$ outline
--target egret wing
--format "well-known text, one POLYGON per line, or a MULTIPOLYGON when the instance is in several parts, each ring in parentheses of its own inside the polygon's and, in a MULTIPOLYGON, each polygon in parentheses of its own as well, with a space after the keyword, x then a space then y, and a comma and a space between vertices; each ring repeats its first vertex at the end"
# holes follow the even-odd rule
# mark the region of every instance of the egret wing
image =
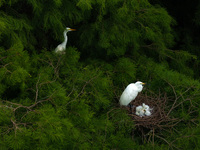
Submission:
POLYGON ((138 94, 137 87, 133 84, 129 84, 122 94, 120 98, 120 105, 123 105, 127 106, 131 101, 135 99, 138 94))

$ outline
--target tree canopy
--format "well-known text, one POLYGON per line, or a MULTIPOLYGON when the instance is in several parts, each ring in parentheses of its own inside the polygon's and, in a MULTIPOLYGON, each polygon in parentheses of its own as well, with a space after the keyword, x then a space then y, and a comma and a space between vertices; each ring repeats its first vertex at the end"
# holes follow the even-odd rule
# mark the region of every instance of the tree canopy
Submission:
MULTIPOLYGON (((177 14, 173 11, 176 7, 172 1, 130 0, 98 0, 94 1, 90 0, 28 0, 24 1, 20 0, 0 0, 0 109, 0 149, 12 149, 16 150, 31 149, 126 149, 200 149, 200 141, 200 107, 199 94, 200 90, 199 71, 199 38, 194 29, 199 30, 199 20, 200 4, 196 0, 196 5, 189 2, 195 9, 189 21, 195 23, 195 29, 190 23, 185 26, 180 25, 182 14, 177 14), (119 106, 119 97, 127 85, 138 80, 148 83, 140 95, 147 95, 154 98, 167 96, 167 101, 164 109, 172 119, 168 126, 170 130, 163 128, 153 131, 147 128, 145 138, 141 134, 136 122, 130 116, 127 111, 119 106), (76 28, 77 32, 69 32, 66 53, 62 55, 56 54, 54 50, 58 44, 63 41, 63 32, 66 27, 76 28), (174 124, 173 119, 179 120, 174 124)), ((188 9, 187 2, 181 9, 188 9)))

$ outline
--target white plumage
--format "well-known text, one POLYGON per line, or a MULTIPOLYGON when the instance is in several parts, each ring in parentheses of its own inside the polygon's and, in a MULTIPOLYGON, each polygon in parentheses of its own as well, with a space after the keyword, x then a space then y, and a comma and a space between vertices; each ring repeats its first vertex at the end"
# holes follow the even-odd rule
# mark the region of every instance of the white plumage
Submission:
POLYGON ((119 101, 120 103, 120 105, 125 106, 126 106, 133 100, 137 97, 138 93, 142 91, 144 83, 139 81, 135 82, 137 83, 133 83, 129 84, 123 92, 121 96, 119 101))
POLYGON ((142 106, 138 106, 137 108, 136 106, 136 112, 138 112, 144 108, 142 106))
POLYGON ((136 113, 135 114, 141 117, 146 116, 150 116, 151 114, 151 110, 152 110, 147 104, 146 106, 144 102, 142 105, 143 106, 137 106, 136 109, 136 113))
POLYGON ((58 53, 62 54, 66 53, 64 52, 66 48, 67 40, 68 42, 67 32, 71 31, 75 31, 75 29, 72 29, 68 27, 66 27, 65 31, 63 33, 64 37, 64 41, 56 47, 55 52, 58 53))
POLYGON ((149 110, 149 106, 147 104, 146 106, 144 102, 142 105, 144 109, 149 110))
POLYGON ((150 110, 146 110, 145 113, 146 116, 150 116, 151 114, 150 110))
POLYGON ((138 106, 137 108, 136 106, 136 115, 140 116, 140 117, 144 116, 145 112, 145 110, 142 106, 138 106))

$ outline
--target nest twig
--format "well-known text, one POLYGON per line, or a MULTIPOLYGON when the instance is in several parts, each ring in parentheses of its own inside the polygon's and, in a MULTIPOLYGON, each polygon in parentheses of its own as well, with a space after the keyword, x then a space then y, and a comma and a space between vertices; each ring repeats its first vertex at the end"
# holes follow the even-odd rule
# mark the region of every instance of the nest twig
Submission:
POLYGON ((146 94, 142 95, 143 94, 139 94, 136 98, 136 99, 131 102, 131 105, 133 105, 132 110, 128 107, 126 107, 126 108, 129 113, 128 115, 131 116, 135 123, 136 130, 135 128, 133 131, 133 137, 135 133, 136 132, 140 132, 140 134, 142 137, 143 142, 145 141, 154 143, 154 139, 156 130, 160 131, 161 129, 166 130, 170 128, 175 126, 176 124, 180 122, 180 119, 176 118, 171 118, 169 115, 168 110, 172 110, 167 107, 167 102, 172 101, 167 96, 166 94, 162 95, 160 94, 156 96, 150 96, 146 94), (135 114, 136 110, 136 107, 143 104, 144 103, 149 106, 152 110, 151 111, 151 115, 149 116, 145 116, 141 117, 135 114))
POLYGON ((156 97, 144 95, 139 94, 136 99, 130 103, 134 106, 131 111, 129 108, 130 114, 128 115, 132 116, 133 120, 135 121, 136 127, 140 127, 141 126, 150 129, 162 128, 162 123, 172 121, 168 115, 165 110, 166 108, 166 103, 168 99, 166 95, 165 95, 161 97, 160 95, 156 97), (151 111, 152 114, 149 116, 145 116, 141 117, 136 115, 135 113, 136 111, 136 107, 143 104, 144 103, 149 106, 152 110, 151 111))
MULTIPOLYGON (((171 133, 172 130, 177 131, 176 128, 177 124, 178 124, 185 121, 185 119, 179 115, 176 117, 173 112, 179 110, 185 111, 184 108, 184 103, 187 102, 187 114, 191 115, 191 114, 195 115, 195 113, 198 114, 197 111, 197 107, 198 105, 194 102, 196 101, 191 101, 198 95, 196 94, 188 96, 187 93, 188 93, 195 88, 194 86, 188 87, 184 87, 183 86, 182 91, 177 92, 172 84, 166 81, 172 89, 174 96, 170 95, 172 96, 170 97, 165 94, 161 94, 160 91, 158 95, 154 94, 150 91, 148 91, 148 95, 146 94, 139 93, 139 94, 131 103, 134 107, 133 106, 131 110, 129 107, 124 108, 128 110, 128 114, 133 120, 135 124, 135 128, 134 128, 132 133, 132 137, 135 138, 135 134, 141 136, 142 140, 142 142, 152 143, 154 146, 154 139, 157 138, 166 143, 172 148, 176 148, 177 147, 173 144, 176 139, 175 140, 170 142, 166 139, 164 133, 163 135, 161 131, 166 131, 171 133), (148 104, 151 109, 152 107, 151 115, 149 116, 145 116, 141 117, 136 115, 135 113, 136 111, 136 107, 143 104, 144 102, 147 106, 148 104)), ((196 119, 191 119, 190 122, 196 125, 197 124, 195 120, 196 119)))

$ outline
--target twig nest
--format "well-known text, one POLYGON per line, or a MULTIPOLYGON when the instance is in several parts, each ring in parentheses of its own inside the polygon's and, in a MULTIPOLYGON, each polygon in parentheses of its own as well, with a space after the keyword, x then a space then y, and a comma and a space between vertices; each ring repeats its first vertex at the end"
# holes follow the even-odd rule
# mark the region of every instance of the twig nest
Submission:
POLYGON ((125 108, 129 111, 129 114, 135 122, 136 128, 157 129, 161 129, 163 125, 167 125, 164 123, 168 123, 170 120, 170 119, 165 109, 166 109, 166 103, 168 100, 166 95, 163 95, 161 98, 161 95, 157 96, 150 96, 139 94, 136 98, 136 99, 131 102, 131 105, 136 107, 132 107, 132 111, 129 107, 125 108))

